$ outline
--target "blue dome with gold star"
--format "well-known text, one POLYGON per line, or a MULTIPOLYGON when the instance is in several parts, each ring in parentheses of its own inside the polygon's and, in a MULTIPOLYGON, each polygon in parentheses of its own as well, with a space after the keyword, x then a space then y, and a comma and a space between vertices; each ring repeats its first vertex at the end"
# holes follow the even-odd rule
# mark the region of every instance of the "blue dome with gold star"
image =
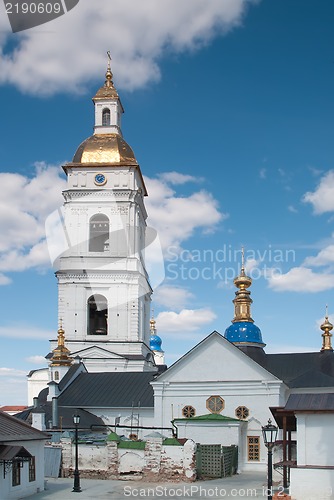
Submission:
POLYGON ((162 351, 162 340, 159 336, 155 334, 156 335, 151 335, 150 340, 150 349, 153 351, 162 351))
POLYGON ((231 324, 225 331, 224 337, 231 342, 234 343, 260 344, 261 346, 265 346, 262 340, 262 336, 260 328, 253 323, 248 321, 238 321, 231 324))
POLYGON ((151 334, 150 339, 150 348, 152 351, 159 352, 163 353, 162 346, 162 339, 157 335, 156 330, 156 322, 152 314, 152 317, 150 321, 150 330, 151 334))
POLYGON ((262 340, 261 330, 254 323, 254 321, 251 316, 251 305, 253 301, 250 296, 251 292, 247 289, 252 285, 252 279, 245 274, 244 257, 244 249, 242 249, 242 264, 240 274, 234 279, 234 283, 237 288, 233 302, 235 307, 235 314, 231 324, 225 331, 224 337, 231 342, 239 346, 243 346, 264 347, 265 345, 262 340))

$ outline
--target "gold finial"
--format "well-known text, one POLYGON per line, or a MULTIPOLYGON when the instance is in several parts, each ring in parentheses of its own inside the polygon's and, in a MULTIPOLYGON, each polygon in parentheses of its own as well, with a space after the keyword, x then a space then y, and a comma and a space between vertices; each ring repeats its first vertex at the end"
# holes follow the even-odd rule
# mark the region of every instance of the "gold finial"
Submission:
POLYGON ((333 351, 331 340, 332 334, 329 332, 333 329, 333 325, 329 322, 328 315, 328 306, 326 303, 326 307, 325 320, 324 322, 320 327, 323 332, 322 335, 323 341, 322 345, 321 352, 326 351, 333 351))
POLYGON ((241 255, 242 259, 240 275, 234 279, 234 284, 238 289, 235 293, 236 296, 233 302, 235 306, 235 316, 232 322, 245 321, 254 322, 251 316, 251 312, 250 307, 253 301, 250 297, 251 292, 247 289, 252 285, 252 279, 245 274, 245 260, 244 247, 242 247, 241 255))
POLYGON ((107 56, 108 60, 107 65, 107 69, 105 75, 105 80, 104 84, 97 92, 93 98, 93 102, 95 103, 101 100, 110 99, 110 98, 119 100, 119 97, 117 91, 114 86, 113 79, 113 74, 111 70, 111 56, 110 51, 107 51, 107 56))
POLYGON ((244 247, 243 245, 241 250, 242 258, 241 273, 242 274, 246 273, 245 272, 245 258, 244 251, 244 247))
POLYGON ((105 86, 108 87, 113 87, 113 80, 112 82, 113 75, 111 71, 111 58, 110 51, 107 51, 108 61, 107 66, 106 77, 105 86))
POLYGON ((156 333, 156 322, 154 318, 154 308, 152 308, 152 315, 150 321, 150 329, 151 335, 155 335, 156 333))
POLYGON ((64 330, 62 326, 62 319, 60 319, 60 326, 58 330, 58 344, 56 348, 52 351, 53 355, 51 359, 51 366, 69 366, 72 364, 72 360, 70 357, 70 352, 65 346, 65 334, 64 330))

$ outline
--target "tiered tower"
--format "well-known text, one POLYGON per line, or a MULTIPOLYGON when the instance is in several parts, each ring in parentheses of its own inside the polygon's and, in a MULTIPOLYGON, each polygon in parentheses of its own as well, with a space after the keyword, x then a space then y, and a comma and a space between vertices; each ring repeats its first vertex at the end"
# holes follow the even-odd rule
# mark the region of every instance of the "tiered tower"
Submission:
MULTIPOLYGON (((147 194, 140 168, 132 150, 122 137, 121 126, 121 117, 124 111, 120 98, 114 86, 109 57, 105 83, 93 98, 95 109, 95 120, 94 133, 79 145, 72 161, 63 167, 67 177, 67 187, 63 194, 65 200, 63 214, 64 239, 69 246, 57 261, 56 276, 58 280, 58 310, 66 335, 66 344, 72 356, 80 356, 89 371, 140 371, 156 369, 150 346, 150 332, 149 328, 151 291, 144 260, 145 232, 147 215, 144 204, 144 198, 147 194)), ((51 350, 55 347, 57 341, 51 341, 51 350)))

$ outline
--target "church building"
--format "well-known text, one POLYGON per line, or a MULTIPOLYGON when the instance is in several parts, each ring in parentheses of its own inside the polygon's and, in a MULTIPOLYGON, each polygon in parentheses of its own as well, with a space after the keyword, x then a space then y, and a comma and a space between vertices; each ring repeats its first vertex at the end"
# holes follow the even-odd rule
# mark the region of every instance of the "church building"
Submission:
MULTIPOLYGON (((147 214, 144 201, 147 193, 140 167, 131 148, 123 138, 121 130, 122 104, 114 85, 112 72, 108 64, 105 82, 93 98, 95 113, 94 133, 77 148, 72 161, 63 166, 67 179, 64 201, 62 226, 67 247, 56 261, 59 325, 58 338, 52 340, 47 368, 31 371, 28 377, 29 404, 50 413, 50 427, 59 428, 59 416, 64 416, 64 424, 70 410, 81 409, 93 422, 96 418, 113 428, 117 422, 125 435, 141 439, 147 432, 143 427, 152 427, 169 437, 173 434, 205 444, 234 445, 238 447, 238 470, 266 470, 267 452, 263 442, 261 428, 274 418, 280 426, 281 467, 287 484, 291 464, 296 461, 295 438, 297 411, 308 411, 307 405, 314 405, 314 395, 334 394, 334 357, 331 341, 332 326, 327 317, 321 327, 323 342, 318 353, 267 354, 260 328, 254 324, 251 313, 251 279, 246 274, 243 260, 239 276, 235 277, 234 319, 223 335, 215 330, 167 369, 165 365, 161 340, 157 333, 156 323, 150 312, 152 291, 145 262, 145 235, 147 214), (297 408, 300 395, 308 396, 301 407, 297 408)), ((30 411, 25 411, 21 418, 29 419, 30 411)), ((318 411, 324 409, 319 402, 318 411)))

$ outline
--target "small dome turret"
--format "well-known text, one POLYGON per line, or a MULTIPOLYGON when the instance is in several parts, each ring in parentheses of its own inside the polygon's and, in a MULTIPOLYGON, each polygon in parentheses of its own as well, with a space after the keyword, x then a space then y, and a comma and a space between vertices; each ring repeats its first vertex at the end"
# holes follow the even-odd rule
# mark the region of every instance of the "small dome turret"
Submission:
POLYGON ((226 330, 224 335, 227 340, 239 346, 247 346, 264 347, 265 345, 262 340, 262 336, 260 328, 255 325, 251 315, 251 305, 253 301, 250 297, 251 292, 247 289, 252 285, 252 279, 245 274, 244 259, 244 249, 242 249, 242 261, 241 272, 234 280, 234 284, 238 289, 235 293, 236 297, 233 301, 235 308, 235 315, 231 325, 226 330))
POLYGON ((330 322, 328 316, 328 308, 326 304, 326 312, 324 324, 323 322, 320 327, 323 332, 322 335, 323 341, 322 345, 321 352, 328 351, 333 351, 333 348, 331 342, 332 335, 331 330, 333 329, 333 325, 330 322))

